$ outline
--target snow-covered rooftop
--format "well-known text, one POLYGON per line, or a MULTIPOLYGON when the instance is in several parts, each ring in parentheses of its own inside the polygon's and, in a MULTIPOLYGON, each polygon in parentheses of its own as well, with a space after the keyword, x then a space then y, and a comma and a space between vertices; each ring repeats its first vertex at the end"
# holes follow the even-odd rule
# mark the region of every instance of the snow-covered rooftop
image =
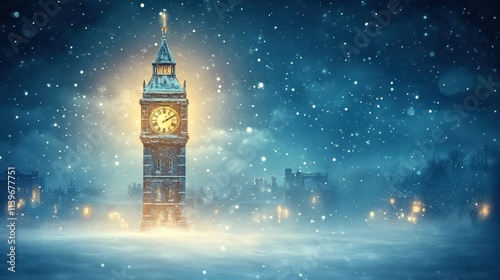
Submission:
POLYGON ((184 90, 177 79, 174 75, 154 75, 150 80, 144 89, 144 92, 149 92, 147 93, 156 92, 176 92, 180 93, 184 92, 184 90))
MULTIPOLYGON (((148 83, 143 90, 143 92, 148 93, 184 93, 184 88, 180 84, 175 75, 176 74, 168 74, 166 75, 153 75, 148 83)), ((175 62, 168 46, 167 41, 164 36, 161 40, 160 46, 157 54, 152 64, 175 64, 175 62)))

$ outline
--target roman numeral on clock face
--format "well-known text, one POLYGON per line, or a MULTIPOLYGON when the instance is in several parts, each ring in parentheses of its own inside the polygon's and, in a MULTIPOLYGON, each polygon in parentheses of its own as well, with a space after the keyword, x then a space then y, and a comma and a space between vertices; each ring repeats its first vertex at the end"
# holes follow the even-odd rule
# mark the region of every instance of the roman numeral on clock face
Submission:
POLYGON ((176 130, 179 126, 179 120, 180 116, 176 110, 168 106, 162 106, 156 108, 152 110, 149 119, 149 123, 152 130, 153 131, 158 134, 167 134, 171 133, 176 130))

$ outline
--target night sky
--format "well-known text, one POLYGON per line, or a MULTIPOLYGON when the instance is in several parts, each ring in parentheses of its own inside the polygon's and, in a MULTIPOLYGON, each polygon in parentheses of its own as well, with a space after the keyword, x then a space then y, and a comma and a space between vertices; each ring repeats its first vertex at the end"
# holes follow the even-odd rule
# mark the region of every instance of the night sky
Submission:
POLYGON ((376 21, 372 13, 388 9, 388 1, 218 1, 70 1, 52 14, 38 32, 23 29, 23 17, 32 20, 34 14, 45 10, 35 1, 1 1, 0 8, 2 34, 0 60, 1 75, 0 102, 1 131, 0 136, 0 167, 14 166, 20 171, 40 170, 46 187, 66 187, 72 179, 79 188, 101 188, 109 193, 125 193, 127 184, 142 183, 142 144, 139 139, 142 83, 151 77, 151 63, 157 51, 161 36, 160 11, 165 8, 168 14, 168 44, 177 63, 177 78, 181 83, 186 80, 189 101, 188 188, 210 187, 218 190, 230 184, 242 185, 251 184, 254 177, 278 176, 278 185, 283 185, 283 169, 287 167, 306 172, 329 172, 330 179, 335 186, 361 192, 374 186, 387 184, 383 173, 399 165, 402 159, 414 160, 417 169, 431 156, 415 160, 417 145, 440 131, 444 140, 436 144, 432 154, 441 155, 455 148, 469 152, 485 149, 499 149, 500 139, 499 55, 500 43, 499 6, 497 1, 401 1, 394 15, 374 34, 376 21), (371 28, 373 37, 359 38, 357 31, 371 28), (13 35, 25 38, 15 49, 9 40, 13 35), (476 90, 484 100, 477 101, 476 90))

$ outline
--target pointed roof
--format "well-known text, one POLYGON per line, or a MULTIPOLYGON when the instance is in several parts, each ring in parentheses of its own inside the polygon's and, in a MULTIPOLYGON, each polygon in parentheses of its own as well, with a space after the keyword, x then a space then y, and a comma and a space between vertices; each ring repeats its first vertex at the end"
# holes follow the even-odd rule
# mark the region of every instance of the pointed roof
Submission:
MULTIPOLYGON (((157 93, 163 93, 167 92, 176 93, 184 93, 184 88, 180 84, 176 77, 175 73, 170 75, 153 75, 148 83, 143 90, 146 93, 156 92, 157 93)), ((167 64, 174 65, 176 64, 174 59, 169 48, 164 34, 163 34, 158 52, 152 64, 154 65, 163 64, 167 64)))
POLYGON ((144 97, 153 98, 159 97, 156 95, 169 94, 185 94, 185 88, 181 86, 175 74, 175 61, 169 48, 166 40, 167 28, 167 16, 165 8, 161 14, 163 21, 161 42, 156 56, 152 63, 153 65, 153 75, 148 83, 143 88, 144 97), (160 66, 167 64, 169 72, 157 72, 157 69, 161 68, 160 66))
POLYGON ((163 37, 160 44, 160 47, 156 56, 153 62, 153 64, 175 64, 175 62, 172 55, 167 43, 167 41, 165 37, 163 37))

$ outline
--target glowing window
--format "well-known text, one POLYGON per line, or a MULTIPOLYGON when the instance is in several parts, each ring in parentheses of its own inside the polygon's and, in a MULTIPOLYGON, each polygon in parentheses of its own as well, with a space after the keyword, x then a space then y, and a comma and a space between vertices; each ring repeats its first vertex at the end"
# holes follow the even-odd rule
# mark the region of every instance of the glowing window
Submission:
POLYGON ((173 201, 174 193, 173 189, 171 188, 173 187, 169 187, 169 189, 168 198, 169 202, 173 201))
POLYGON ((161 193, 161 189, 158 185, 156 192, 156 200, 157 202, 161 202, 161 195, 162 197, 161 193))

